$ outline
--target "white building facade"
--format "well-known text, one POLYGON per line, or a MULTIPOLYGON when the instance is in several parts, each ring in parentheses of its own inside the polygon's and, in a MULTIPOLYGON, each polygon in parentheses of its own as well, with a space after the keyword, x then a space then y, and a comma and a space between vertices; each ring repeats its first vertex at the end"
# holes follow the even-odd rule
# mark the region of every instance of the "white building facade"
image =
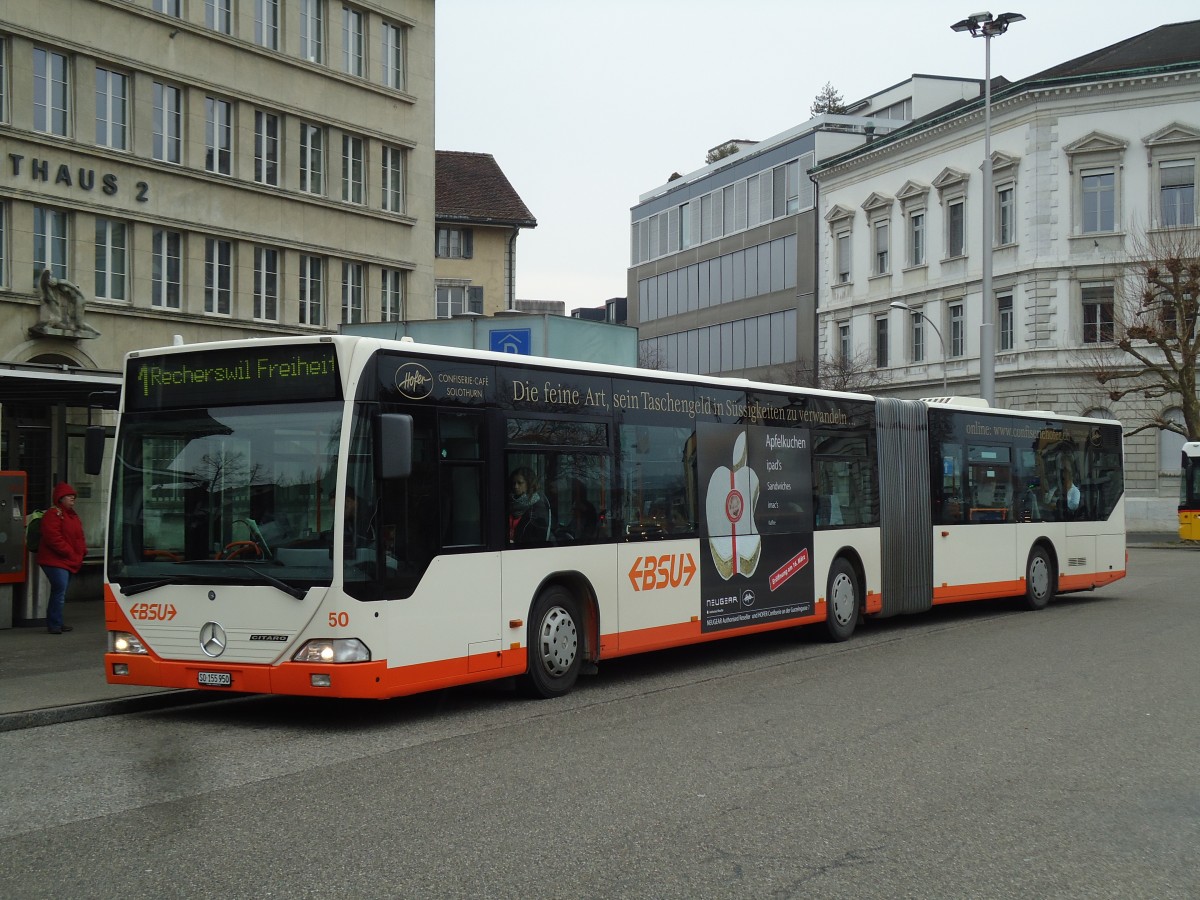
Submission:
MULTIPOLYGON (((992 104, 993 278, 991 297, 982 297, 984 109, 982 99, 966 102, 817 167, 821 272, 817 330, 821 356, 863 359, 907 397, 952 394, 978 396, 982 303, 990 304, 994 326, 996 403, 1002 407, 1119 418, 1129 430, 1155 416, 1180 420, 1179 398, 1113 400, 1089 374, 1098 359, 1119 360, 1106 346, 1121 325, 1122 273, 1144 243, 1167 230, 1196 232, 1195 188, 1200 149, 1200 22, 1161 28, 1115 46, 1093 73, 1089 56, 994 91, 992 104), (1161 58, 1163 42, 1181 50, 1161 58)), ((1155 429, 1128 437, 1126 484, 1129 529, 1174 531, 1181 436, 1155 429)))

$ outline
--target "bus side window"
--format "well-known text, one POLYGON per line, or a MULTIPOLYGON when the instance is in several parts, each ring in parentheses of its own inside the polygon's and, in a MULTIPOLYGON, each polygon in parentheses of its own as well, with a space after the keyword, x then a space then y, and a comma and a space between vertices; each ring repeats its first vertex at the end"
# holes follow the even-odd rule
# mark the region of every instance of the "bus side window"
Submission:
POLYGON ((622 425, 620 429, 621 455, 621 481, 625 503, 624 516, 625 536, 636 539, 695 533, 697 526, 696 452, 694 429, 685 427, 634 425, 622 425))

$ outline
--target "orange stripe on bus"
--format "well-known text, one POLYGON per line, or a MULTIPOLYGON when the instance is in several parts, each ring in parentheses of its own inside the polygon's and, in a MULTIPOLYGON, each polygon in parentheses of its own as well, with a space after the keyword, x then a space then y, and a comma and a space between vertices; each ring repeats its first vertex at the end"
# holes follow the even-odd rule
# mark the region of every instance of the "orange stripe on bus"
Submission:
POLYGON ((526 651, 502 651, 502 666, 470 672, 469 656, 389 669, 385 660, 329 666, 288 662, 277 665, 245 664, 224 664, 218 658, 207 662, 161 660, 150 656, 110 653, 105 654, 106 679, 113 684, 153 684, 160 687, 238 693, 266 693, 347 698, 389 698, 522 674, 526 668, 526 651), (230 673, 232 684, 229 688, 199 686, 198 675, 201 671, 230 673), (330 687, 313 687, 313 674, 329 675, 330 687), (112 675, 113 663, 128 665, 129 676, 112 675))
POLYGON ((725 638, 771 631, 824 621, 824 602, 819 600, 813 615, 801 618, 793 618, 705 633, 701 631, 701 623, 697 620, 618 633, 601 636, 601 659, 609 659, 644 652, 713 641, 725 638))

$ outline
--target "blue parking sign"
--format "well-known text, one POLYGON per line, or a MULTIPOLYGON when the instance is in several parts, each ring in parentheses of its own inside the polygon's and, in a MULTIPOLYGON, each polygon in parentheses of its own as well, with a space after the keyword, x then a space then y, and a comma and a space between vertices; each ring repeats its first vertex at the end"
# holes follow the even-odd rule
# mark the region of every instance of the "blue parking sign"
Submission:
POLYGON ((494 351, 522 355, 532 355, 532 330, 528 328, 494 330, 490 332, 490 349, 494 351))

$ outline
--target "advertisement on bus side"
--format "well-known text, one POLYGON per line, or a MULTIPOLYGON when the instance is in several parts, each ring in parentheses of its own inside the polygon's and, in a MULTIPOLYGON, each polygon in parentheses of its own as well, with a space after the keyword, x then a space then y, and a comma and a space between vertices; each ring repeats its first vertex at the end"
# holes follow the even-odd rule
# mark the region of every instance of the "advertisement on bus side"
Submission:
POLYGON ((698 422, 698 463, 703 502, 701 513, 701 625, 704 632, 735 628, 813 614, 811 441, 808 429, 698 422))

